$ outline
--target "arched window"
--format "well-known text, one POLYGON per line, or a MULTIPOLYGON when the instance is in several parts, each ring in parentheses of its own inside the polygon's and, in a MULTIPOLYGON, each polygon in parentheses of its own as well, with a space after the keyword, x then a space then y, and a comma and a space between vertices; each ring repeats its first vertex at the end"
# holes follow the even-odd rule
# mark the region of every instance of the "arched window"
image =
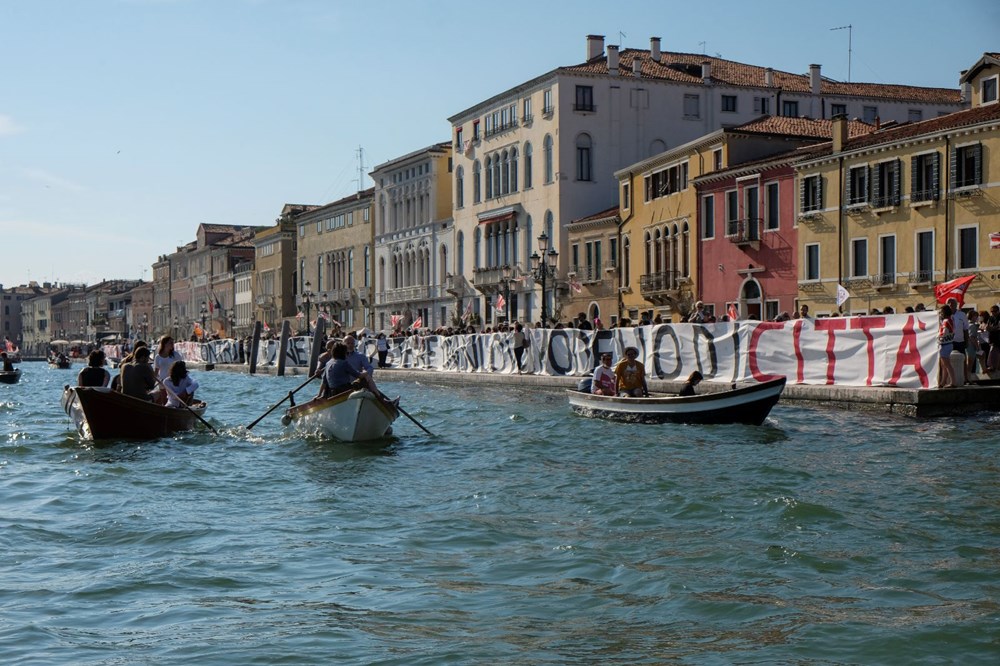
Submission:
POLYGON ((306 273, 306 264, 305 259, 300 260, 299 277, 299 293, 301 294, 305 291, 306 273))
POLYGON ((385 258, 382 256, 379 260, 378 273, 378 281, 384 292, 387 286, 386 284, 385 271, 385 258))
POLYGON ((543 142, 544 162, 544 171, 545 183, 552 183, 554 175, 554 166, 553 143, 552 137, 550 135, 546 135, 543 142))
POLYGON ((503 151, 502 156, 501 183, 501 189, 500 187, 501 194, 506 194, 510 192, 510 157, 508 151, 503 151))
POLYGON ((510 191, 514 192, 518 192, 518 152, 516 147, 511 149, 510 156, 510 191))
POLYGON ((580 181, 592 181, 592 141, 590 135, 582 132, 576 139, 576 179, 580 181))
POLYGON ((366 245, 364 253, 364 287, 371 287, 371 264, 370 247, 366 245))
POLYGON ((630 241, 629 236, 624 236, 622 240, 622 278, 623 286, 627 287, 630 286, 630 241))
POLYGON ((645 232, 645 274, 652 274, 654 271, 654 265, 653 261, 654 253, 654 249, 653 240, 649 231, 645 232))
POLYGON ((446 245, 440 245, 439 282, 443 284, 446 282, 448 261, 448 253, 446 245))
POLYGON ((346 284, 347 288, 354 288, 354 252, 353 248, 348 251, 347 268, 347 277, 346 284))
POLYGON ((748 279, 743 285, 741 292, 741 300, 759 300, 761 297, 761 290, 759 284, 754 279, 748 279))
POLYGON ((494 197, 492 173, 493 158, 489 156, 485 160, 486 182, 486 189, 485 198, 488 200, 494 197))
POLYGON ((498 197, 502 195, 501 182, 501 158, 499 154, 493 156, 493 189, 494 197, 498 197))
POLYGON ((532 218, 530 215, 526 215, 524 234, 525 239, 523 259, 523 265, 526 269, 531 267, 530 256, 532 252, 533 233, 532 232, 532 218))
POLYGON ((532 147, 530 141, 524 145, 524 188, 528 189, 532 187, 532 147))
POLYGON ((547 210, 544 219, 544 224, 545 232, 549 239, 549 247, 555 247, 554 228, 554 220, 553 213, 547 210))
POLYGON ((456 260, 455 275, 464 275, 464 232, 458 231, 456 238, 456 260))
POLYGON ((462 166, 458 166, 456 170, 455 182, 456 182, 455 204, 457 208, 462 208, 464 205, 464 170, 462 166))
POLYGON ((324 278, 324 273, 323 269, 324 265, 324 256, 320 254, 317 258, 317 277, 316 290, 323 290, 325 287, 323 280, 324 278))
POLYGON ((387 221, 386 217, 387 213, 386 206, 386 200, 384 195, 380 196, 379 209, 378 234, 384 234, 387 230, 387 221))
POLYGON ((481 202, 481 166, 479 161, 475 159, 473 166, 473 202, 477 204, 481 202))
POLYGON ((688 223, 686 221, 683 225, 682 236, 680 240, 681 244, 681 260, 682 264, 681 275, 684 277, 690 277, 690 250, 689 227, 688 223))
POLYGON ((474 245, 473 268, 476 269, 480 268, 481 247, 482 241, 482 231, 478 226, 474 231, 474 245))

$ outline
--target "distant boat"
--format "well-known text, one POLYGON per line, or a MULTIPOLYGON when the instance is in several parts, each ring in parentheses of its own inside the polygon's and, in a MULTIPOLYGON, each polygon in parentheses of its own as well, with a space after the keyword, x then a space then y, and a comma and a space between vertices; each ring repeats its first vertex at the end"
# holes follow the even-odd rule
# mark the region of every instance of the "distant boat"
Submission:
POLYGON ((70 360, 66 358, 49 358, 48 363, 50 368, 61 369, 69 369, 72 364, 70 360))
POLYGON ((128 439, 144 440, 155 439, 193 428, 199 416, 204 413, 206 406, 202 403, 190 409, 161 406, 123 394, 106 387, 75 387, 65 386, 61 401, 63 409, 72 420, 82 437, 89 440, 128 439))
POLYGON ((573 411, 584 416, 631 422, 656 423, 729 424, 735 423, 761 425, 780 398, 787 380, 783 378, 757 384, 751 384, 725 391, 699 394, 692 396, 660 395, 652 394, 647 398, 620 397, 596 395, 578 390, 567 390, 570 405, 573 411))
POLYGON ((0 383, 9 384, 16 384, 19 380, 21 376, 21 370, 17 368, 13 370, 7 371, 0 371, 0 383))
POLYGON ((344 442, 355 442, 379 439, 388 436, 391 432, 391 425, 399 417, 399 412, 395 405, 380 399, 368 390, 358 390, 341 393, 330 397, 311 400, 288 409, 283 420, 286 424, 293 423, 298 430, 309 432, 315 431, 344 442))

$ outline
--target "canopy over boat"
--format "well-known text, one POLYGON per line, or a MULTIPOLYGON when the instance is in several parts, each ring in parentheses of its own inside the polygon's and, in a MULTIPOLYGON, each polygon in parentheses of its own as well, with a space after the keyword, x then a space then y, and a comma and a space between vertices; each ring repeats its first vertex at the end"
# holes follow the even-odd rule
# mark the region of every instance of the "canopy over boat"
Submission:
POLYGON ((393 403, 381 399, 366 389, 341 393, 328 398, 315 399, 287 409, 284 421, 293 423, 299 431, 318 431, 327 436, 346 442, 354 442, 378 439, 385 437, 391 433, 391 425, 399 417, 399 412, 393 403))
POLYGON ((196 412, 200 417, 207 407, 202 403, 190 409, 166 407, 125 395, 105 387, 75 387, 65 386, 61 402, 65 412, 71 417, 82 437, 93 440, 116 439, 137 439, 144 440, 160 438, 176 432, 192 429, 197 419, 196 412))
POLYGON ((771 381, 747 385, 730 390, 682 397, 678 396, 651 395, 647 398, 604 396, 573 390, 567 391, 570 405, 576 413, 586 416, 633 422, 658 423, 728 424, 735 423, 758 425, 763 423, 773 406, 777 403, 786 384, 785 377, 771 381))

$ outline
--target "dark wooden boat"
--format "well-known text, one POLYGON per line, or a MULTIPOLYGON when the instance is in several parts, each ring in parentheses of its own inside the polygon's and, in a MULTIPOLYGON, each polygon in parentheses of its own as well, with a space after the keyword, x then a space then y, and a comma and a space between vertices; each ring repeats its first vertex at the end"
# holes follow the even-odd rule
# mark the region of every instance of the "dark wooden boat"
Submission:
POLYGON ((64 410, 73 421, 82 437, 92 440, 117 439, 137 439, 144 440, 160 438, 176 432, 192 429, 198 420, 195 414, 202 415, 207 407, 202 403, 191 409, 166 407, 128 396, 105 387, 75 387, 65 386, 61 402, 64 410))
POLYGON ((48 362, 50 368, 63 369, 70 369, 72 364, 70 360, 66 359, 50 359, 48 362))
POLYGON ((575 412, 584 416, 643 423, 739 424, 761 425, 774 405, 778 402, 786 384, 785 377, 771 381, 747 385, 729 390, 683 397, 652 394, 647 398, 634 398, 596 395, 578 390, 567 391, 570 405, 575 412))
POLYGON ((21 376, 21 370, 17 368, 10 371, 0 371, 0 383, 9 384, 14 384, 18 382, 21 376))

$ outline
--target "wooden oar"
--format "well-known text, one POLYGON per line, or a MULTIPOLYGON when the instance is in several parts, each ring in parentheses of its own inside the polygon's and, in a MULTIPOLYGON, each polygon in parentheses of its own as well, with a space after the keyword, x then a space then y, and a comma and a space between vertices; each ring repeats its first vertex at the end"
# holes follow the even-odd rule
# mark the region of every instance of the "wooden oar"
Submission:
MULTIPOLYGON (((395 408, 429 435, 434 436, 431 432, 412 416, 402 408, 399 404, 394 404, 395 408)), ((379 398, 390 404, 393 402, 377 388, 375 390, 379 398)))
POLYGON ((251 430, 254 426, 262 420, 288 399, 320 375, 317 374, 312 376, 295 389, 289 393, 277 403, 276 403, 263 414, 247 426, 247 430, 251 430))
POLYGON ((178 400, 182 405, 215 434, 218 435, 218 431, 199 414, 194 410, 185 402, 181 399, 154 373, 154 377, 159 385, 164 388, 164 390, 178 400))

